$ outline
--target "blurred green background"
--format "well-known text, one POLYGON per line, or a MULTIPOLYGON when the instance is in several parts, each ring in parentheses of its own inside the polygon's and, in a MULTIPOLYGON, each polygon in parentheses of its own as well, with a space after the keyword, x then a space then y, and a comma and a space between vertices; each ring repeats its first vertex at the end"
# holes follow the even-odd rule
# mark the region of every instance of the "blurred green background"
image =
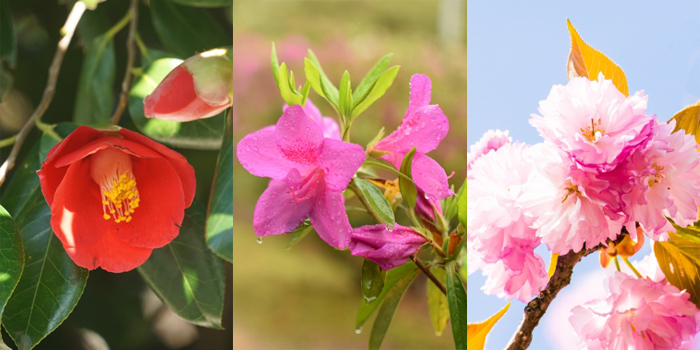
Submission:
MULTIPOLYGON (((234 138, 236 142, 249 133, 276 122, 281 114, 283 102, 275 85, 269 64, 271 42, 275 42, 280 63, 285 61, 295 74, 297 84, 304 84, 303 60, 309 47, 314 51, 331 81, 337 85, 344 70, 349 70, 354 87, 378 59, 388 53, 395 53, 390 64, 402 66, 390 90, 355 121, 352 131, 352 142, 365 146, 384 125, 388 135, 398 126, 408 105, 410 78, 412 74, 427 74, 433 81, 432 103, 439 105, 450 120, 450 131, 437 150, 430 154, 450 173, 456 173, 449 181, 458 188, 466 176, 467 129, 466 72, 466 1, 234 1, 232 17, 234 41, 234 138)), ((252 229, 253 210, 257 199, 267 186, 268 179, 253 176, 234 161, 234 231, 233 300, 234 349, 304 348, 327 349, 366 349, 373 319, 366 323, 360 335, 355 334, 355 316, 361 301, 360 278, 362 259, 331 248, 312 233, 291 249, 285 249, 292 236, 270 236, 258 245, 252 229)), ((441 337, 436 336, 430 321, 426 301, 426 279, 422 274, 411 287, 399 307, 383 344, 382 349, 454 349, 449 325, 441 337)), ((310 98, 325 116, 336 116, 327 102, 311 91, 310 98)), ((351 223, 354 227, 375 222, 365 214, 350 213, 351 223)))

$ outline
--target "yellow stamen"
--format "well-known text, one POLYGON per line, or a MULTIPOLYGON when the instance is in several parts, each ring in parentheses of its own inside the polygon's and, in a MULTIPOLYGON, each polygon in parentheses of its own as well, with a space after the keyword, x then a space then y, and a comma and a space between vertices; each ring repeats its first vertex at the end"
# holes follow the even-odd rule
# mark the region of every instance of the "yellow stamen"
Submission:
POLYGON ((108 148, 98 152, 91 156, 91 178, 100 186, 101 194, 101 202, 103 209, 103 218, 107 220, 113 218, 116 223, 125 222, 130 222, 135 209, 139 206, 140 198, 136 187, 137 183, 131 170, 131 160, 130 156, 116 149, 108 148))

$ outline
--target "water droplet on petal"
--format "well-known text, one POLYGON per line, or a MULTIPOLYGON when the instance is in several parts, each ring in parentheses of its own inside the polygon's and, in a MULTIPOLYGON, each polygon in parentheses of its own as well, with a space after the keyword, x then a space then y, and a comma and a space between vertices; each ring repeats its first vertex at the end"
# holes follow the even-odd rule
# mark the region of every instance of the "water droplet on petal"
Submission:
POLYGON ((263 243, 263 239, 262 237, 258 237, 256 241, 257 241, 258 244, 262 244, 263 243))
POLYGON ((385 229, 389 232, 393 232, 394 230, 394 225, 388 224, 389 223, 385 224, 385 229))
POLYGON ((356 328, 355 331, 356 334, 361 334, 362 330, 362 327, 358 327, 360 328, 356 328))

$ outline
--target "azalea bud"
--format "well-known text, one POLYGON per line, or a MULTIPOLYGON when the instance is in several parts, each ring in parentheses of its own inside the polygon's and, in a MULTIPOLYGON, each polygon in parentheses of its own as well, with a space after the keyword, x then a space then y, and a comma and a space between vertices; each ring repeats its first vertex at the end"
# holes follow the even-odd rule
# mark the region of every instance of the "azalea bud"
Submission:
POLYGON ((378 264, 384 271, 406 263, 411 255, 415 253, 427 240, 411 228, 395 224, 393 229, 384 224, 379 225, 365 226, 353 229, 349 248, 353 256, 362 256, 369 260, 378 264))
POLYGON ((233 93, 232 68, 232 58, 230 49, 219 48, 201 53, 189 58, 169 73, 166 77, 144 101, 144 109, 146 118, 156 118, 173 121, 190 121, 215 116, 231 106, 233 93))

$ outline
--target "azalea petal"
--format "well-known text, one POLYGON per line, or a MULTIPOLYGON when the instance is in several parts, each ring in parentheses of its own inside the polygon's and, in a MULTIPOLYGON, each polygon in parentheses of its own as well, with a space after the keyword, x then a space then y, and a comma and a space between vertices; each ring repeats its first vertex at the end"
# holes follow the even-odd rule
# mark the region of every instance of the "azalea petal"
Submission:
POLYGON ((85 247, 93 245, 100 240, 103 234, 109 230, 109 222, 103 218, 102 201, 99 187, 90 177, 90 162, 86 160, 79 160, 69 166, 63 180, 55 192, 54 200, 51 206, 51 228, 65 247, 85 247))
POLYGON ((295 200, 290 190, 290 186, 286 182, 273 179, 259 199, 256 205, 253 224, 256 235, 261 237, 271 235, 287 233, 297 228, 309 215, 313 203, 310 199, 299 201, 295 200))
POLYGON ((431 98, 431 86, 432 86, 430 78, 426 75, 420 74, 414 74, 411 79, 410 86, 410 92, 409 109, 413 109, 429 105, 431 98))
POLYGON ((331 246, 340 249, 346 249, 349 243, 351 227, 348 220, 344 205, 344 197, 342 193, 326 189, 323 180, 319 185, 319 190, 316 196, 314 205, 311 210, 310 221, 312 225, 320 237, 331 246))
POLYGON ((302 167, 295 163, 287 159, 277 146, 275 140, 275 126, 265 128, 256 132, 246 135, 238 144, 236 150, 237 157, 242 166, 248 171, 255 176, 268 177, 278 180, 283 180, 292 168, 298 167, 307 172, 312 170, 316 166, 310 166, 302 167))
POLYGON ((307 115, 300 105, 293 105, 286 109, 276 124, 275 133, 276 143, 279 148, 286 158, 300 165, 310 165, 315 164, 316 159, 321 152, 324 138, 322 129, 319 124, 307 115))
POLYGON ((412 173, 415 184, 431 199, 435 201, 444 199, 454 194, 454 192, 450 189, 447 176, 443 168, 434 160, 424 154, 416 152, 413 159, 412 169, 412 173))
POLYGON ((196 181, 194 169, 183 155, 145 136, 141 134, 125 129, 120 129, 119 133, 127 139, 143 145, 157 152, 170 163, 179 176, 181 181, 185 200, 185 207, 189 207, 191 204, 194 198, 196 187, 196 181))
POLYGON ((442 111, 437 105, 429 105, 413 109, 409 108, 400 126, 387 137, 379 141, 375 147, 376 150, 382 150, 397 153, 406 153, 416 146, 418 152, 426 153, 435 149, 447 134, 449 129, 449 123, 447 118, 442 111))
MULTIPOLYGON (((327 117, 323 117, 321 113, 318 108, 314 105, 310 99, 307 99, 305 106, 303 108, 304 112, 321 126, 323 134, 325 138, 331 138, 339 140, 341 139, 339 126, 334 118, 327 117)), ((282 111, 286 111, 289 105, 285 104, 282 111)))
POLYGON ((134 211, 131 221, 117 223, 112 220, 109 221, 115 236, 126 243, 133 246, 151 248, 158 248, 170 243, 179 233, 181 224, 184 218, 185 200, 180 178, 169 162, 163 158, 149 159, 132 158, 132 170, 140 198, 139 206, 134 211))
POLYGON ((65 175, 67 168, 56 168, 53 164, 58 158, 79 148, 83 145, 98 137, 102 136, 102 133, 92 128, 85 126, 81 126, 52 148, 49 152, 46 159, 42 165, 42 167, 37 173, 39 177, 43 194, 49 205, 52 205, 55 192, 65 175))
POLYGON ((358 145, 333 139, 324 140, 323 148, 318 160, 318 164, 325 172, 325 180, 329 189, 333 191, 344 191, 357 170, 361 166, 365 159, 365 154, 363 148, 358 145))
POLYGON ((128 271, 133 269, 144 263, 150 256, 152 249, 131 246, 121 240, 116 238, 112 232, 108 231, 102 236, 98 242, 91 246, 87 247, 65 247, 68 254, 77 265, 92 270, 98 267, 110 272, 117 273, 128 271))
POLYGON ((352 237, 349 246, 352 256, 362 256, 378 264, 384 271, 403 264, 408 260, 410 255, 415 253, 422 244, 426 242, 425 238, 416 233, 413 229, 396 224, 390 232, 384 224, 364 226, 352 230, 352 237))

